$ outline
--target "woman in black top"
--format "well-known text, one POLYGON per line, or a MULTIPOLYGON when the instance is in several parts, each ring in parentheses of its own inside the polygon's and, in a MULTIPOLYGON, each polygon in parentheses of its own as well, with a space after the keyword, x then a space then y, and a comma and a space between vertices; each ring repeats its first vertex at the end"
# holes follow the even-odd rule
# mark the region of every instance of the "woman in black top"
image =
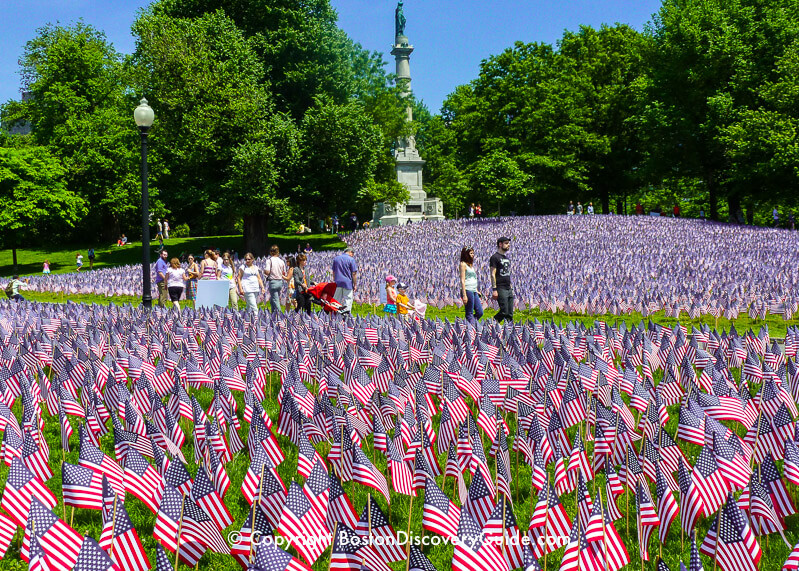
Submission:
POLYGON ((311 313, 311 306, 310 295, 307 290, 310 283, 306 272, 307 256, 301 253, 297 256, 296 261, 297 265, 293 268, 292 273, 297 311, 304 311, 309 314, 311 313))

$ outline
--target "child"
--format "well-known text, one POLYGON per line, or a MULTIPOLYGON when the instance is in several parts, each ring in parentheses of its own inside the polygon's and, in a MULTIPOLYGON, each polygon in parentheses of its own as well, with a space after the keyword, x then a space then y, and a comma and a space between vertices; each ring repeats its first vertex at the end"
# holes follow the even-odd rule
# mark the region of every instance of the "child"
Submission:
POLYGON ((390 314, 397 314, 398 311, 397 306, 397 293, 395 288, 396 278, 392 275, 388 275, 386 278, 386 303, 384 307, 384 312, 390 314))
POLYGON ((76 254, 76 263, 78 273, 81 269, 83 264, 83 256, 78 251, 76 254))
POLYGON ((397 310, 398 315, 403 319, 407 319, 408 311, 410 307, 410 303, 409 299, 406 294, 407 285, 401 282, 397 285, 398 292, 396 300, 397 310))
POLYGON ((45 260, 43 264, 43 268, 42 273, 45 274, 49 274, 51 273, 50 269, 49 260, 45 260))

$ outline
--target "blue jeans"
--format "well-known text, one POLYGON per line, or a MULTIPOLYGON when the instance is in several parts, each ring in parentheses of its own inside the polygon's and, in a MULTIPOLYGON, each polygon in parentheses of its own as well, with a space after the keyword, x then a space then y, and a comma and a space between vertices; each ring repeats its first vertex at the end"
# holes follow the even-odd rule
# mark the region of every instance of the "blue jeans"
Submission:
POLYGON ((283 280, 269 280, 269 290, 271 309, 271 313, 277 313, 282 311, 280 296, 283 288, 283 280))
POLYGON ((466 290, 467 302, 465 305, 465 317, 468 322, 474 324, 483 317, 483 309, 478 292, 466 290))

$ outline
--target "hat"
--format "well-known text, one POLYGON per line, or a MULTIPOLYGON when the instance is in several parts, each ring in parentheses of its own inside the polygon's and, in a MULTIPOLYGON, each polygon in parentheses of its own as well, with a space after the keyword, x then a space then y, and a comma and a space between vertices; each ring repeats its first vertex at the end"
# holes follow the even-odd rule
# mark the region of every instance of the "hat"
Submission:
POLYGON ((397 281, 395 277, 392 275, 390 274, 385 277, 387 283, 395 282, 397 281))
POLYGON ((511 241, 511 239, 505 236, 502 236, 497 239, 497 244, 504 243, 502 242, 507 242, 511 241))
POLYGON ((407 284, 406 284, 403 282, 399 282, 397 286, 398 289, 407 289, 407 284))

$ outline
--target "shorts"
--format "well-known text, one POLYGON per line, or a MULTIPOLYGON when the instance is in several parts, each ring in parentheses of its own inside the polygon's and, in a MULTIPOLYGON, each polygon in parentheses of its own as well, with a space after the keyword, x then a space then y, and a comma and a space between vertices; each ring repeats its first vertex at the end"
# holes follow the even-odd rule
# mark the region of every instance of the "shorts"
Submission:
POLYGON ((396 314, 397 312, 397 306, 394 304, 386 304, 384 307, 384 312, 387 313, 392 314, 396 314))
POLYGON ((171 287, 167 287, 170 299, 173 303, 179 301, 184 289, 183 287, 175 286, 171 287))

